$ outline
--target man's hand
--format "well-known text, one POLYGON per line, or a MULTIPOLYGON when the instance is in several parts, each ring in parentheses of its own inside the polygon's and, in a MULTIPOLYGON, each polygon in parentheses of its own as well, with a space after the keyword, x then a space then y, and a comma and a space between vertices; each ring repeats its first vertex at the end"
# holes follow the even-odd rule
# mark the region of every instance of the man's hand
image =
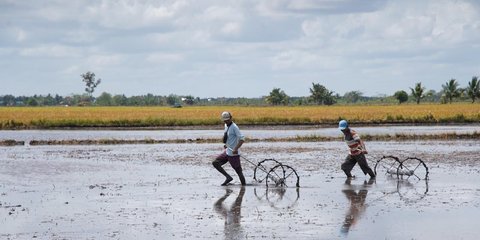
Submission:
POLYGON ((238 150, 234 150, 231 152, 235 155, 238 155, 238 150))

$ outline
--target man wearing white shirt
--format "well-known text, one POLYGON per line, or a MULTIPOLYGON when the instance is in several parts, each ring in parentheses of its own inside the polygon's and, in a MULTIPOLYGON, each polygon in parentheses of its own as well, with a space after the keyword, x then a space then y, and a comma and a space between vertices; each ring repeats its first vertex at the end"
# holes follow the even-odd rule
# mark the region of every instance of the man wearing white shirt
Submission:
POLYGON ((222 154, 218 155, 212 163, 215 168, 222 174, 226 177, 226 180, 220 185, 224 186, 228 185, 233 179, 222 167, 225 163, 229 162, 232 167, 238 175, 242 185, 246 184, 241 165, 240 160, 240 155, 239 150, 244 142, 245 138, 243 134, 240 131, 237 125, 232 121, 232 117, 231 113, 227 112, 222 112, 221 118, 225 124, 225 128, 223 140, 224 144, 224 150, 222 154))

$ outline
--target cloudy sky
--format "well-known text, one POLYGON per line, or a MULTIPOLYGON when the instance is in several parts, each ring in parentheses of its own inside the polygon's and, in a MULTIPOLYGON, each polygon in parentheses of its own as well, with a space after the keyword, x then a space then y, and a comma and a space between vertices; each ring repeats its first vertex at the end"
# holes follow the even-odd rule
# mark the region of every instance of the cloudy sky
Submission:
POLYGON ((407 90, 419 81, 428 89, 439 91, 444 83, 454 77, 464 88, 472 77, 480 74, 480 1, 472 0, 371 0, 367 1, 349 0, 154 0, 0 0, 0 94, 27 95, 52 93, 61 95, 80 94, 85 90, 80 74, 90 71, 103 80, 93 95, 103 93, 137 95, 151 93, 158 95, 192 95, 196 97, 259 97, 268 94, 274 88, 280 88, 291 96, 307 96, 312 83, 319 83, 338 94, 356 90, 367 96, 390 95, 399 90, 407 90))

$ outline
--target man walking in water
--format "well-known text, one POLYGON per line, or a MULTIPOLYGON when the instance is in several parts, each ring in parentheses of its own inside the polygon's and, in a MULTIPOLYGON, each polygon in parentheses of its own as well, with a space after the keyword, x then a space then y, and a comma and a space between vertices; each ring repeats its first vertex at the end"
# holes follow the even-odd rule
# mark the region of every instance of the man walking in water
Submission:
POLYGON ((365 157, 365 154, 367 154, 366 148, 363 142, 355 131, 349 128, 348 122, 345 120, 341 120, 339 123, 339 128, 344 135, 344 139, 348 146, 350 151, 349 155, 346 158, 344 162, 341 166, 341 168, 345 173, 348 178, 352 178, 351 171, 357 162, 365 175, 368 173, 371 178, 375 178, 375 174, 369 166, 365 157))
POLYGON ((246 185, 245 178, 243 174, 241 165, 240 160, 240 156, 239 149, 244 142, 245 137, 240 131, 237 125, 232 121, 232 117, 231 113, 227 112, 222 112, 221 118, 225 124, 225 129, 223 138, 224 148, 224 152, 216 157, 216 158, 212 163, 215 168, 222 174, 226 177, 226 180, 220 185, 224 186, 228 185, 233 179, 222 167, 225 163, 229 162, 232 167, 238 175, 242 185, 246 185))

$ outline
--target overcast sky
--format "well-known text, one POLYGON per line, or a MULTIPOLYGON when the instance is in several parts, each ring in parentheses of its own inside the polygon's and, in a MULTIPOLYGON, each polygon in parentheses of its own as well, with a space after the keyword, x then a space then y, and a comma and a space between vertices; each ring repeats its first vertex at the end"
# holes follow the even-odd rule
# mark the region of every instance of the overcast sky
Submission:
POLYGON ((130 96, 151 93, 157 95, 192 95, 196 97, 258 97, 266 95, 274 88, 280 88, 290 96, 308 96, 312 83, 319 83, 338 94, 356 90, 367 96, 390 95, 399 90, 407 90, 419 81, 428 89, 441 90, 441 85, 454 78, 465 88, 472 77, 480 74, 480 0, 404 0, 400 1, 376 0, 363 1, 355 0, 180 0, 173 1, 121 0, 0 0, 0 94, 27 95, 52 93, 61 95, 82 94, 85 86, 80 75, 90 71, 103 81, 95 90, 94 97, 103 92, 130 96))

